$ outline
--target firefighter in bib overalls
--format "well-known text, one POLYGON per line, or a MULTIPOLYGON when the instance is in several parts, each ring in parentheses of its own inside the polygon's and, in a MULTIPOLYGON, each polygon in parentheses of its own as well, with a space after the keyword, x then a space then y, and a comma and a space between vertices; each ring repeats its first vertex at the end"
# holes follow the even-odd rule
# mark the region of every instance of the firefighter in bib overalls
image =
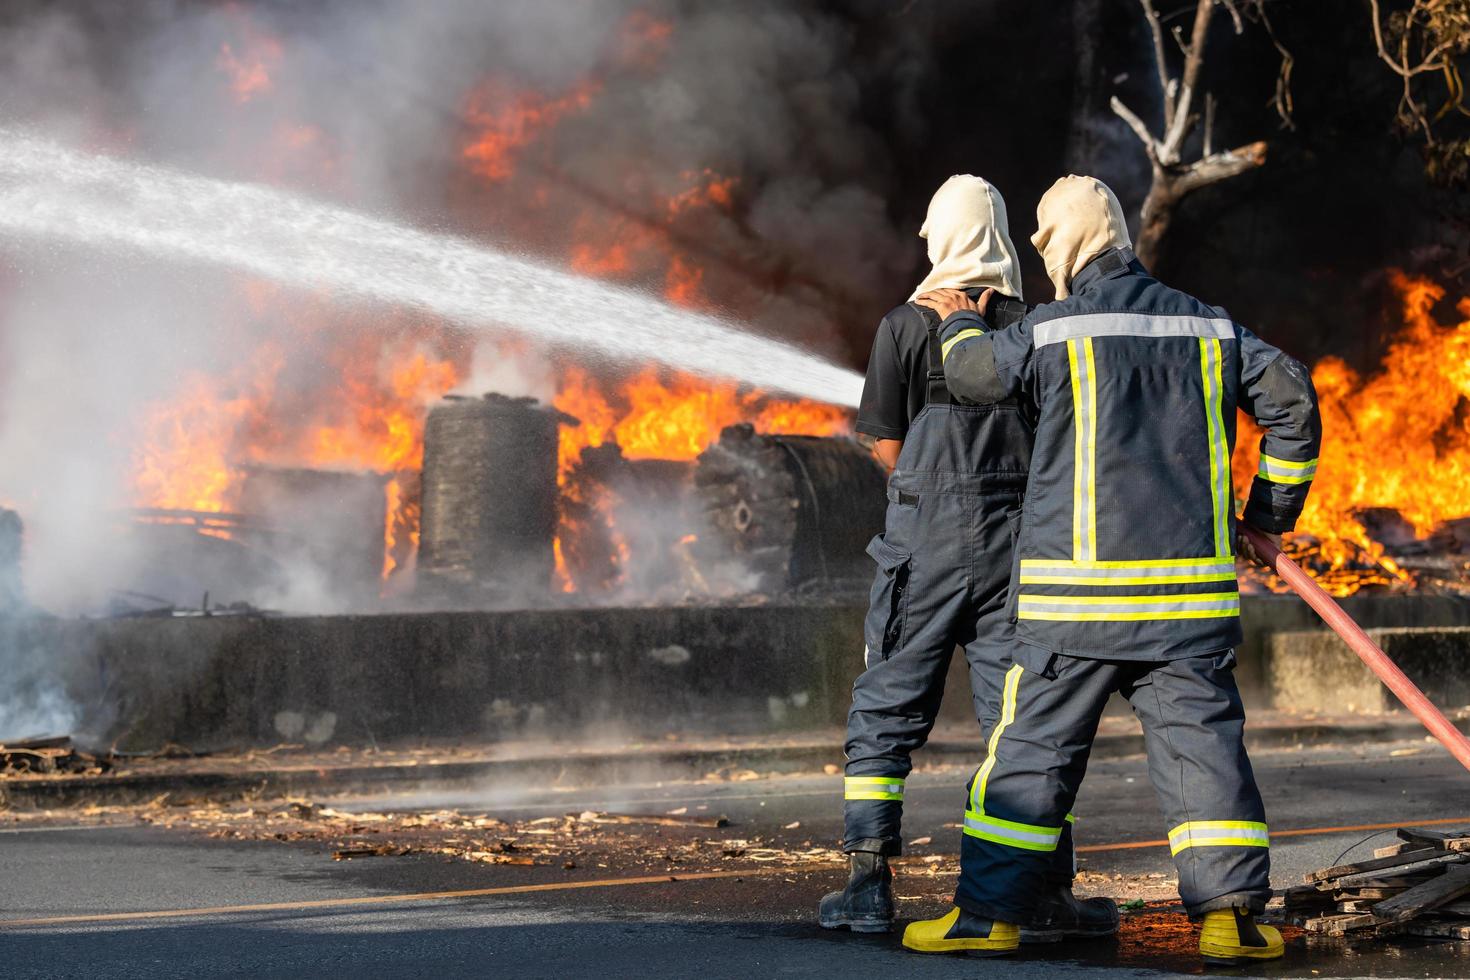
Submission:
POLYGON ((1244 710, 1232 673, 1240 632, 1231 465, 1237 407, 1263 426, 1261 463, 1242 520, 1272 535, 1291 530, 1304 504, 1320 447, 1320 419, 1311 380, 1303 366, 1232 321, 1228 315, 1152 278, 1133 255, 1118 201, 1101 181, 1075 176, 1059 180, 1038 204, 1037 247, 1057 288, 1058 301, 1038 307, 1015 328, 992 332, 981 316, 986 304, 948 293, 942 300, 942 344, 950 390, 964 404, 987 404, 1021 396, 1035 401, 1040 413, 1016 556, 1017 661, 1008 671, 988 757, 972 779, 965 810, 956 908, 941 919, 911 924, 903 944, 918 951, 1004 952, 1016 946, 1017 925, 1028 921, 1079 785, 1104 704, 1115 691, 1127 698, 1143 725, 1150 776, 1161 804, 1186 912, 1203 923, 1200 951, 1211 963, 1236 963, 1282 956, 1280 933, 1254 921, 1270 897, 1268 831, 1262 803, 1243 743, 1244 710))
MULTIPOLYGON (((949 665, 957 645, 965 648, 974 704, 983 731, 994 724, 1016 640, 1005 612, 1014 534, 1031 454, 1033 421, 1016 399, 985 406, 955 404, 944 382, 938 315, 919 301, 938 288, 998 291, 987 312, 987 329, 1017 324, 1024 314, 1018 268, 1001 195, 985 180, 966 175, 951 177, 934 195, 922 230, 933 269, 909 300, 882 319, 873 348, 856 428, 877 440, 875 451, 891 472, 885 529, 867 549, 878 565, 865 624, 865 669, 854 685, 846 745, 844 850, 851 856, 849 884, 820 902, 820 925, 869 932, 888 931, 895 917, 888 857, 901 853, 900 818, 911 753, 924 744, 935 722, 949 665)), ((1074 871, 1069 837, 1046 872, 1043 902, 1026 924, 1027 942, 1110 934, 1118 928, 1116 906, 1106 898, 1079 902, 1070 893, 1074 871)))

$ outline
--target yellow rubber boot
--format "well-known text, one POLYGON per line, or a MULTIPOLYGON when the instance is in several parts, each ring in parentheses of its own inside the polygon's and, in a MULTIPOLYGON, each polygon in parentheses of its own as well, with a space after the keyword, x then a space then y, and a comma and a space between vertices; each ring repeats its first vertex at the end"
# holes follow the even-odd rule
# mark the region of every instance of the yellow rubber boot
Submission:
POLYGON ((919 952, 934 953, 962 952, 988 956, 999 956, 1015 951, 1020 944, 1020 930, 1016 924, 994 921, 971 915, 956 907, 939 919, 916 921, 906 926, 902 941, 905 947, 919 952))
POLYGON ((1272 927, 1257 924, 1251 912, 1237 908, 1207 912, 1204 918, 1200 941, 1200 952, 1207 963, 1218 965, 1233 965, 1255 960, 1275 959, 1284 955, 1284 942, 1278 930, 1272 927))

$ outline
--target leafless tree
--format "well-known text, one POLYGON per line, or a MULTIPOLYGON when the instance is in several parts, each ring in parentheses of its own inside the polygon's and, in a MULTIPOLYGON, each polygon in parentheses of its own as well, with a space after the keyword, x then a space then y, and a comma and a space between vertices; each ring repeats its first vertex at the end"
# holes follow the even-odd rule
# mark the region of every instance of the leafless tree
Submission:
POLYGON ((1427 168, 1430 178, 1444 184, 1470 184, 1470 138, 1447 137, 1443 123, 1449 117, 1470 117, 1470 108, 1466 104, 1460 63, 1470 52, 1470 0, 1411 0, 1407 7, 1385 14, 1380 8, 1380 0, 1370 0, 1375 44, 1379 58, 1402 80, 1402 90, 1397 110, 1397 122, 1402 130, 1422 136, 1427 168), (1442 79, 1443 93, 1440 97, 1432 81, 1442 79), (1429 99, 1439 102, 1436 108, 1429 99))
POLYGON ((1162 131, 1155 135, 1137 114, 1114 95, 1110 107, 1129 126, 1141 142, 1152 169, 1151 187, 1142 207, 1135 251, 1146 265, 1154 262, 1179 202, 1191 192, 1262 166, 1266 160, 1267 146, 1263 140, 1220 151, 1213 146, 1215 105, 1213 95, 1199 93, 1199 80, 1205 57, 1208 32, 1216 7, 1223 7, 1232 19, 1237 33, 1242 33, 1247 15, 1263 22, 1282 59, 1274 104, 1285 126, 1291 126, 1291 56, 1271 32, 1263 0, 1197 0, 1188 40, 1178 28, 1168 33, 1183 53, 1183 64, 1178 76, 1170 73, 1165 27, 1152 0, 1139 0, 1151 33, 1159 99, 1162 103, 1162 131), (1202 118, 1198 107, 1203 102, 1203 149, 1198 159, 1185 161, 1186 144, 1202 118))

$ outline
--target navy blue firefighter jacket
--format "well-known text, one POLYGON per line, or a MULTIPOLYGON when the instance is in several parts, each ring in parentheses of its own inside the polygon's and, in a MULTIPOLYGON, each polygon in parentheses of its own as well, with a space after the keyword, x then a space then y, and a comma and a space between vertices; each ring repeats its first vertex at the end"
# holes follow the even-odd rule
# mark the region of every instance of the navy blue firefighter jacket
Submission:
POLYGON ((1245 521, 1271 533, 1293 530, 1316 470, 1322 431, 1315 390, 1304 366, 1235 322, 1223 311, 1153 279, 1128 249, 1114 249, 1088 264, 1075 278, 1069 298, 1038 307, 1014 327, 989 333, 975 313, 956 311, 941 325, 946 381, 958 400, 984 404, 1016 396, 1035 405, 1039 418, 1012 579, 1012 613, 1020 640, 1055 653, 1109 660, 1162 660, 1225 651, 1241 642, 1239 595, 1234 563, 1235 511, 1230 470, 1238 407, 1263 427, 1260 466, 1243 513, 1245 521))

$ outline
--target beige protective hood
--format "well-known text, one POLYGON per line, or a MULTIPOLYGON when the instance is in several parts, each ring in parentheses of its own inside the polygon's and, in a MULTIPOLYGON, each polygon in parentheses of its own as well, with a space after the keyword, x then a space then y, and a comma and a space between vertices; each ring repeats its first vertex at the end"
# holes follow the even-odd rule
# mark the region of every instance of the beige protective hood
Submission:
POLYGON ((991 287, 1004 294, 1018 298, 1022 297, 1017 254, 1008 232, 1007 214, 1002 196, 990 183, 981 178, 966 174, 952 176, 933 195, 919 235, 928 241, 928 255, 933 268, 910 297, 911 301, 926 292, 939 288, 991 287))
POLYGON ((1044 261, 1047 273, 1056 287, 1056 300, 1066 299, 1071 281, 1092 259, 1111 249, 1131 245, 1123 212, 1117 198, 1105 184, 1093 177, 1070 175, 1056 181, 1040 200, 1037 207, 1038 229, 1031 240, 1044 261))

